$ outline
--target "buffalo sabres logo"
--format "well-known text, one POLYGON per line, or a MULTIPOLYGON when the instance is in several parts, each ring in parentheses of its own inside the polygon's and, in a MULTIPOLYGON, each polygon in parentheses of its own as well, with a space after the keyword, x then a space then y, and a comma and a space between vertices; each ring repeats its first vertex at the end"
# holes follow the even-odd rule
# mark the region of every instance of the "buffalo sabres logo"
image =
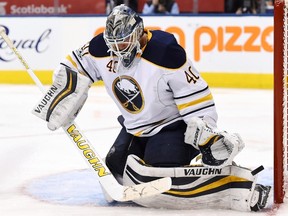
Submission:
POLYGON ((144 102, 142 93, 141 89, 139 85, 132 77, 126 76, 121 76, 121 78, 116 78, 113 83, 113 91, 116 97, 123 107, 123 108, 129 112, 134 114, 138 113, 142 110, 144 106, 144 102))

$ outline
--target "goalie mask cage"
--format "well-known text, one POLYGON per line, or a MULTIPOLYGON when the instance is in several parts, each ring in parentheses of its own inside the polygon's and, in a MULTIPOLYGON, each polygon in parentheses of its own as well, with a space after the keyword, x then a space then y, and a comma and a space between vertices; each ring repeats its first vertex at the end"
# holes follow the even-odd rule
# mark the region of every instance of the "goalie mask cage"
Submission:
POLYGON ((274 5, 274 203, 283 203, 288 196, 287 186, 288 180, 288 156, 287 158, 288 134, 287 128, 288 123, 287 119, 288 111, 287 113, 288 105, 288 78, 287 74, 288 66, 288 0, 275 0, 274 5))

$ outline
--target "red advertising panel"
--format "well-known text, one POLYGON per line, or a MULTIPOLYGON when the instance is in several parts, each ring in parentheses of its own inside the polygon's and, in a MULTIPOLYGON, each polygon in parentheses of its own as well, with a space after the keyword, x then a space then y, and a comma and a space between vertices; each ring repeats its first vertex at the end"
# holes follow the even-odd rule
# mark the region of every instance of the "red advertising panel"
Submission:
POLYGON ((0 0, 0 15, 53 15, 58 14, 62 15, 69 14, 105 14, 105 0, 36 0, 38 1, 32 0, 0 0))

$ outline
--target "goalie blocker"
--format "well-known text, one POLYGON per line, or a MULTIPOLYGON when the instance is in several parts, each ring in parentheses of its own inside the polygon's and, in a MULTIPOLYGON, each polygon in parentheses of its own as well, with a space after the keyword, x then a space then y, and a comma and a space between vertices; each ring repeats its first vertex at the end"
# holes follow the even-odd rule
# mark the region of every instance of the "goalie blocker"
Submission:
POLYGON ((204 167, 200 165, 174 168, 164 168, 147 166, 141 159, 134 155, 129 155, 127 161, 123 177, 123 185, 133 185, 153 180, 162 177, 172 177, 172 186, 170 190, 162 194, 156 195, 152 197, 135 200, 134 202, 142 206, 156 208, 181 209, 229 209, 243 211, 258 211, 266 207, 271 187, 256 184, 256 178, 258 173, 264 169, 262 166, 252 171, 249 169, 233 165, 228 166, 221 168, 204 167))
POLYGON ((234 157, 243 149, 245 145, 239 134, 235 133, 232 134, 227 132, 218 130, 217 128, 212 126, 204 120, 200 118, 196 117, 192 117, 188 123, 185 135, 185 143, 190 144, 201 152, 203 165, 208 167, 221 168, 232 164, 234 157))
POLYGON ((38 117, 48 122, 47 125, 49 129, 53 131, 72 122, 76 117, 79 112, 83 106, 88 96, 88 91, 92 83, 89 78, 74 71, 69 68, 62 66, 55 78, 54 82, 50 88, 47 92, 34 108, 32 113, 38 117))

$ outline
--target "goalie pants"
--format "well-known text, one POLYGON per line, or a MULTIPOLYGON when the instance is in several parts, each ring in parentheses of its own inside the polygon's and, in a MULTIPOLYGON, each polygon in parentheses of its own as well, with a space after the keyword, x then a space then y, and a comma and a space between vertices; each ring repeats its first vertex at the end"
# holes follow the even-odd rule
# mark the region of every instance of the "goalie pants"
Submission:
POLYGON ((126 132, 126 129, 123 124, 124 120, 122 116, 118 116, 118 120, 122 126, 121 130, 113 145, 109 151, 106 157, 106 164, 113 174, 117 174, 123 176, 124 169, 128 155, 133 154, 144 160, 146 164, 156 167, 177 167, 190 164, 191 160, 199 154, 199 151, 192 146, 184 142, 184 134, 186 130, 187 124, 183 121, 178 121, 171 124, 163 128, 160 132, 153 136, 149 137, 136 137, 126 132))

